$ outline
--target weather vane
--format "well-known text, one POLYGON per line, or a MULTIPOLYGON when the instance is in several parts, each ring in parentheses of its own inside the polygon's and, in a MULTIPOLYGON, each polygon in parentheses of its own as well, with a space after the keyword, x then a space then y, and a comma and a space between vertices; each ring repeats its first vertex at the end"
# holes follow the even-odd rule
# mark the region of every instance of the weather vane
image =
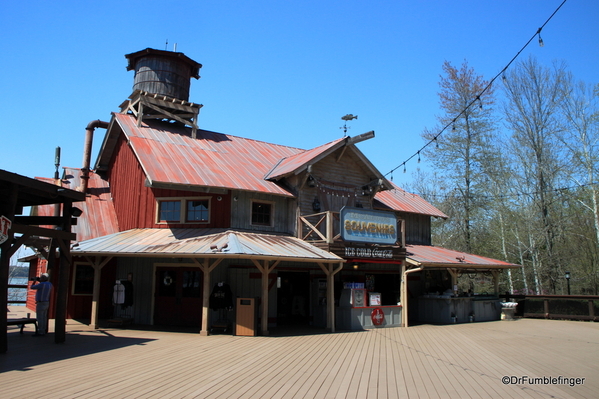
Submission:
POLYGON ((358 117, 356 114, 355 116, 352 114, 348 114, 340 118, 345 121, 344 126, 339 128, 344 130, 344 136, 348 135, 347 134, 347 129, 351 128, 347 126, 347 121, 350 121, 354 119, 357 119, 358 117))

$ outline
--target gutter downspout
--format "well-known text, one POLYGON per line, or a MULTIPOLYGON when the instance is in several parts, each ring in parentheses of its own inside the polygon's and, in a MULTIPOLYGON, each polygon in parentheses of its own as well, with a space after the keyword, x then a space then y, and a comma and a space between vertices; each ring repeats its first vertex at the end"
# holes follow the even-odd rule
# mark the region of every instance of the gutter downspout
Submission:
POLYGON ((417 268, 403 271, 402 280, 401 282, 402 284, 401 290, 402 288, 402 324, 404 327, 408 327, 408 308, 407 281, 408 273, 412 273, 421 271, 425 268, 422 264, 417 268))
POLYGON ((85 142, 84 145, 83 159, 81 171, 81 185, 79 191, 86 193, 87 191, 89 176, 91 159, 91 155, 93 139, 93 134, 95 129, 99 127, 102 128, 107 129, 110 123, 99 120, 94 120, 89 123, 86 128, 85 142))

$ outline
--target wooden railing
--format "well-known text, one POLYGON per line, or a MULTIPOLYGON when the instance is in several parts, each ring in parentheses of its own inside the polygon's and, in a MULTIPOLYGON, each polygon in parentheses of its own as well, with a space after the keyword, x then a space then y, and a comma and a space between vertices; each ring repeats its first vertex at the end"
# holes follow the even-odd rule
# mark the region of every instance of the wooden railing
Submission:
MULTIPOLYGON (((11 299, 10 295, 7 299, 9 304, 26 304, 27 302, 28 301, 17 300, 11 299)), ((23 285, 9 284, 8 287, 10 289, 25 289, 25 291, 28 287, 28 285, 23 285)))
POLYGON ((339 229, 340 219, 339 212, 326 211, 308 215, 303 215, 299 217, 298 226, 298 238, 307 241, 317 242, 330 244, 334 242, 334 240, 340 237, 340 233, 339 229))
POLYGON ((579 295, 512 295, 506 294, 499 296, 507 301, 517 302, 518 306, 516 311, 516 315, 532 318, 561 319, 595 321, 599 321, 599 296, 579 295))

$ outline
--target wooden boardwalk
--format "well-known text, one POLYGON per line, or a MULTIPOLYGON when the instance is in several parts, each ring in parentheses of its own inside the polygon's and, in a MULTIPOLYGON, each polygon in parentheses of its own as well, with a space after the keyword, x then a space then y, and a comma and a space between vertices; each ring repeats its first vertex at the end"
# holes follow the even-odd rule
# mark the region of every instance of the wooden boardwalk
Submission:
POLYGON ((198 334, 113 328, 94 330, 69 319, 66 344, 54 344, 52 335, 32 338, 33 326, 26 327, 22 336, 14 326, 9 331, 9 353, 0 356, 0 397, 7 398, 355 398, 597 398, 599 394, 599 323, 522 319, 521 320, 436 326, 430 325, 328 334, 312 334, 292 336, 240 337, 225 335, 202 337, 198 334), (562 384, 543 383, 543 377, 561 379, 562 384), (563 378, 584 378, 583 385, 563 378), (504 376, 508 376, 508 384, 503 383, 504 376))

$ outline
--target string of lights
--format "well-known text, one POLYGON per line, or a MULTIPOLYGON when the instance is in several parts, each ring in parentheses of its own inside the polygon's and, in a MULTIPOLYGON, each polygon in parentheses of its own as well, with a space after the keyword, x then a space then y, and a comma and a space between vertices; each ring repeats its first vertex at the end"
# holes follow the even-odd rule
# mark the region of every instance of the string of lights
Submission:
POLYGON ((461 112, 457 115, 448 123, 431 139, 419 149, 419 150, 397 166, 384 175, 391 175, 391 180, 393 180, 392 173, 403 166, 404 174, 406 171, 406 164, 414 158, 417 157, 420 164, 420 153, 430 145, 435 142, 438 146, 438 138, 451 126, 455 125, 456 121, 469 110, 471 106, 477 102, 482 106, 481 97, 492 85, 496 79, 504 74, 505 72, 518 57, 528 46, 532 42, 534 38, 538 36, 538 41, 540 46, 543 47, 544 43, 541 37, 541 31, 566 2, 568 0, 564 0, 556 9, 547 20, 543 23, 526 43, 506 65, 499 73, 495 75, 473 100, 468 103, 461 112))
MULTIPOLYGON (((590 182, 592 183, 581 184, 572 186, 553 189, 541 191, 527 192, 526 193, 522 192, 509 194, 493 195, 488 195, 470 194, 470 198, 491 199, 515 198, 535 196, 544 193, 559 193, 563 192, 577 189, 599 184, 599 182, 590 182)), ((454 197, 454 195, 448 194, 437 194, 423 193, 419 193, 415 195, 417 195, 424 198, 428 197, 442 199, 446 199, 454 197)))

